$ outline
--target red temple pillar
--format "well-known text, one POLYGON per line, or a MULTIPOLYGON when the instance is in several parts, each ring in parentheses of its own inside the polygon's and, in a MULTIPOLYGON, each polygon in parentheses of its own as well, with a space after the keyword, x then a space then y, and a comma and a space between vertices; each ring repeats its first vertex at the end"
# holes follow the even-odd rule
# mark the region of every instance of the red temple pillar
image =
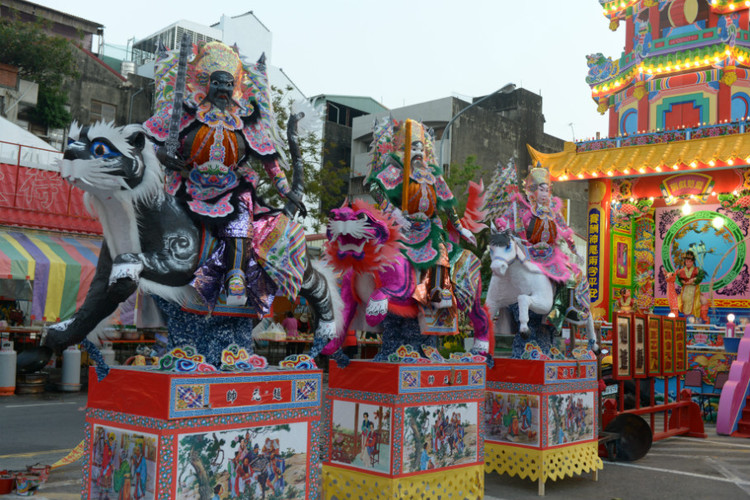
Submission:
POLYGON ((661 38, 660 31, 660 14, 658 4, 649 8, 649 20, 651 28, 651 32, 652 40, 655 40, 661 38))
POLYGON ((633 41, 635 34, 635 25, 634 16, 628 16, 626 23, 625 46, 625 52, 630 53, 633 49, 633 41))
POLYGON ((609 137, 615 137, 620 133, 619 128, 619 112, 616 111, 614 106, 611 105, 609 108, 609 137))
POLYGON ((649 103, 648 94, 648 86, 646 82, 641 81, 636 83, 636 87, 633 94, 638 98, 637 113, 638 121, 637 128, 638 132, 645 132, 649 131, 650 123, 649 103))
POLYGON ((722 76, 719 82, 719 89, 717 99, 717 122, 727 121, 731 121, 731 86, 736 79, 736 67, 733 65, 727 65, 722 72, 722 76))

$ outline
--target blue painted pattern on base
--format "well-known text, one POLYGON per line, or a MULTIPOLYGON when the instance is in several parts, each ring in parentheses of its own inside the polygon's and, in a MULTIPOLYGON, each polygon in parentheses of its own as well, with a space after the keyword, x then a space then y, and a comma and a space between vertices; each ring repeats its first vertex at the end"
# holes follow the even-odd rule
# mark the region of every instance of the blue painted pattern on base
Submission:
POLYGON ((513 383, 492 381, 488 380, 486 386, 486 390, 493 390, 536 394, 558 393, 572 391, 583 391, 595 389, 599 386, 597 380, 591 381, 571 381, 565 384, 550 385, 513 383))
POLYGON ((154 295, 157 304, 164 316, 167 324, 168 334, 168 342, 167 349, 191 345, 201 354, 205 356, 207 362, 217 367, 222 364, 222 351, 233 344, 245 349, 249 354, 253 354, 253 341, 251 335, 255 323, 253 318, 222 316, 217 315, 209 316, 204 316, 184 311, 176 304, 167 301, 154 295))
POLYGON ((484 389, 460 390, 455 390, 447 389, 441 392, 410 394, 402 394, 398 395, 366 392, 333 388, 329 388, 327 394, 329 398, 356 400, 369 403, 387 405, 413 404, 424 403, 435 403, 461 401, 476 399, 484 399, 484 389))
MULTIPOLYGON (((512 358, 517 359, 521 359, 524 352, 526 343, 530 340, 535 341, 545 355, 550 356, 550 350, 553 344, 554 332, 554 327, 542 323, 547 315, 540 315, 529 310, 529 320, 528 325, 531 333, 524 339, 518 332, 514 337, 512 345, 512 358)), ((518 303, 507 306, 511 313, 512 323, 511 327, 512 331, 518 331, 519 327, 519 312, 518 303)))
POLYGON ((256 423, 266 425, 273 425, 281 421, 301 419, 319 419, 321 415, 320 406, 312 408, 287 409, 275 411, 264 411, 258 412, 195 418, 184 418, 168 420, 90 408, 86 410, 86 420, 93 419, 99 421, 150 429, 155 431, 166 430, 198 429, 211 426, 235 425, 251 423, 256 423))
POLYGON ((394 433, 392 442, 393 452, 393 457, 392 474, 397 475, 402 474, 403 462, 402 464, 403 446, 403 433, 404 411, 404 407, 395 408, 393 412, 394 418, 394 433))
POLYGON ((387 361, 390 354, 395 354, 401 345, 410 345, 419 353, 422 344, 437 348, 437 338, 433 335, 422 335, 418 318, 407 318, 388 313, 382 322, 383 328, 381 349, 372 361, 387 361))
POLYGON ((160 436, 159 437, 159 469, 157 479, 159 494, 158 498, 161 500, 168 500, 173 497, 171 489, 174 485, 173 479, 176 474, 173 472, 175 464, 175 456, 174 452, 176 445, 176 439, 174 435, 160 436))

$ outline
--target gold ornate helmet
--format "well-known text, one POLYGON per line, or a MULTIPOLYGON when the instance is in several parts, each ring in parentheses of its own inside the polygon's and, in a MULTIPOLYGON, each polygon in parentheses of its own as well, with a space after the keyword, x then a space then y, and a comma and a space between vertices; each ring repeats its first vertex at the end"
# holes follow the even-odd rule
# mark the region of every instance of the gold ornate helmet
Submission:
POLYGON ((535 192, 537 187, 543 184, 548 184, 551 188, 550 176, 549 169, 542 167, 540 163, 537 163, 537 166, 530 168, 529 173, 524 182, 524 189, 526 192, 527 196, 535 192))

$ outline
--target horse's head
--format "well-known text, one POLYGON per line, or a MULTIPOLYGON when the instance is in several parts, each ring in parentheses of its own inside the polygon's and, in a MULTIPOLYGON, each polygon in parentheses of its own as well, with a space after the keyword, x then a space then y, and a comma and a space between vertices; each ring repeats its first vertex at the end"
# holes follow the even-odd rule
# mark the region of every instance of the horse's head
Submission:
POLYGON ((493 224, 491 228, 491 232, 489 240, 489 248, 491 260, 491 269, 493 274, 497 276, 504 276, 510 265, 516 257, 517 253, 515 243, 510 228, 499 232, 493 224))
POLYGON ((140 125, 134 124, 116 128, 112 123, 98 122, 92 125, 81 128, 75 123, 71 126, 68 144, 60 164, 60 175, 67 181, 98 199, 145 196, 144 191, 154 192, 156 187, 161 188, 160 169, 151 145, 146 141, 144 130, 140 125))

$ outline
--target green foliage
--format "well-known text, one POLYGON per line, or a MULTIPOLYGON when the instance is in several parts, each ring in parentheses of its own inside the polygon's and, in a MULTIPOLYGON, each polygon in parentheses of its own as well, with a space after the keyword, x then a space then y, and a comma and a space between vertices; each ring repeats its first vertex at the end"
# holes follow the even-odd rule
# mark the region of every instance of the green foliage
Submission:
MULTIPOLYGON (((482 167, 476 163, 476 155, 469 155, 463 164, 451 164, 449 174, 445 179, 453 194, 457 202, 456 210, 459 216, 462 217, 467 201, 467 193, 469 181, 478 182, 481 178, 482 167)), ((486 292, 492 274, 490 266, 491 264, 487 250, 489 247, 489 229, 486 229, 475 235, 477 245, 473 245, 462 239, 460 245, 473 253, 481 261, 480 275, 481 275, 483 291, 486 292)))
POLYGON ((19 68, 19 77, 37 83, 39 87, 39 99, 38 108, 33 114, 33 118, 43 125, 53 128, 61 128, 67 125, 71 118, 69 113, 65 110, 66 96, 61 87, 65 77, 77 77, 74 55, 69 41, 61 37, 49 36, 43 32, 44 24, 40 22, 33 23, 23 22, 11 16, 0 20, 0 62, 19 68))
POLYGON ((476 163, 476 155, 469 155, 463 164, 450 164, 449 174, 444 178, 451 189, 459 207, 464 207, 467 200, 467 190, 469 181, 477 181, 480 176, 482 167, 476 163))
POLYGON ((205 470, 208 471, 212 470, 212 464, 217 458, 222 444, 219 440, 213 439, 208 439, 201 434, 182 437, 180 444, 181 451, 178 455, 179 462, 185 467, 190 464, 190 458, 193 453, 198 456, 205 470))
POLYGON ((66 127, 72 122, 72 116, 65 108, 67 101, 67 97, 61 89, 57 88, 40 87, 37 105, 32 113, 33 120, 54 129, 61 129, 66 127))
POLYGON ((450 354, 455 353, 465 352, 464 345, 464 341, 465 335, 460 334, 444 337, 443 341, 442 346, 438 349, 441 355, 446 359, 450 357, 450 354))
POLYGON ((723 193, 718 195, 718 199, 722 207, 735 211, 747 214, 750 207, 750 190, 745 189, 737 193, 738 192, 730 193, 723 193))

